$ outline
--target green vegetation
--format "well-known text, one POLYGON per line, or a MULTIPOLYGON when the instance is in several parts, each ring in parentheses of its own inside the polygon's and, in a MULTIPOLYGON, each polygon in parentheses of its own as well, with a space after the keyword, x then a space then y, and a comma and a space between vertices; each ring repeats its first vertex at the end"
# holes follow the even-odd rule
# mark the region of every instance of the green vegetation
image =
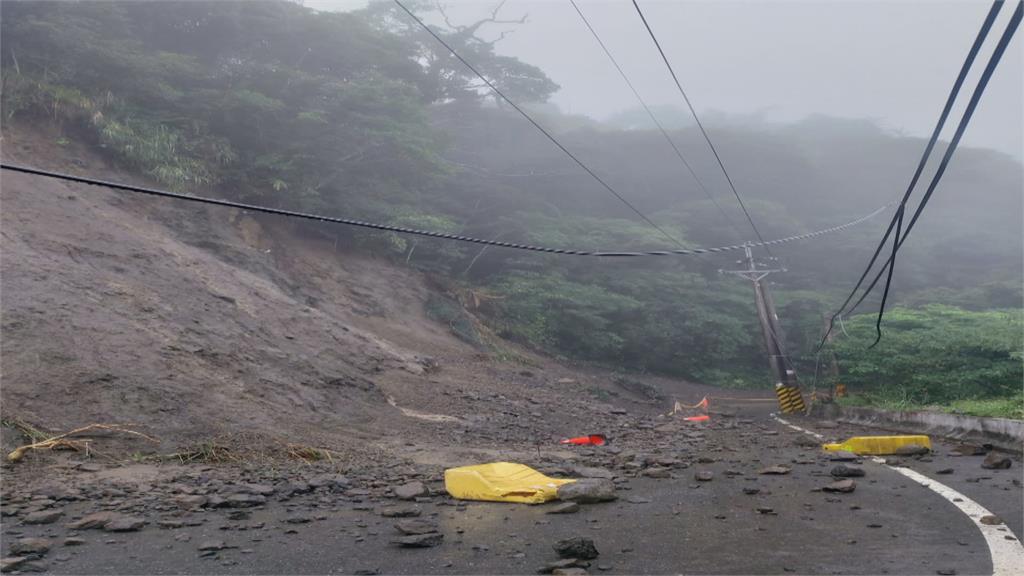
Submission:
MULTIPOLYGON (((320 13, 291 2, 5 2, 2 22, 2 127, 51 125, 61 139, 89 142, 121 164, 166 186, 274 206, 507 241, 589 249, 655 249, 670 246, 663 236, 636 219, 509 108, 480 87, 478 79, 388 1, 348 13, 320 13)), ((478 317, 498 334, 556 356, 605 364, 626 372, 668 374, 735 388, 769 386, 749 284, 717 271, 738 266, 731 256, 612 260, 539 255, 394 234, 331 228, 342 245, 376 254, 493 296, 473 305, 474 318, 455 300, 435 297, 426 310, 462 338, 479 346, 478 317)), ((849 318, 836 343, 841 379, 870 401, 893 405, 956 405, 973 400, 1017 406, 1021 384, 1022 177, 1019 163, 993 151, 962 149, 902 256, 884 340, 870 353, 871 317, 849 318)), ((790 125, 712 124, 710 128, 767 239, 834 225, 875 209, 903 187, 924 143, 886 131, 870 121, 813 117, 790 125)), ((694 166, 730 216, 727 222, 635 109, 606 124, 562 113, 546 100, 559 87, 539 68, 495 52, 500 25, 486 21, 438 26, 436 31, 683 246, 734 244, 751 238, 714 165, 694 156, 694 166)), ((789 349, 804 380, 813 374, 823 319, 851 287, 883 224, 881 218, 838 234, 774 249, 789 272, 770 277, 789 349)), ((678 143, 700 142, 700 135, 677 109, 657 109, 678 143)))

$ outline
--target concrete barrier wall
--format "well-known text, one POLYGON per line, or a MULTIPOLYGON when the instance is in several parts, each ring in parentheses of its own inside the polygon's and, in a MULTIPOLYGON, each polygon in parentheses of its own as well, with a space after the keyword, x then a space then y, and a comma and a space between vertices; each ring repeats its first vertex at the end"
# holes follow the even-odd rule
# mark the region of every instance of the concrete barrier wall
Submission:
POLYGON ((1000 418, 985 418, 938 412, 918 411, 887 411, 862 407, 842 407, 836 420, 908 432, 930 434, 979 443, 990 443, 1002 449, 1019 453, 1024 452, 1024 421, 1000 418))

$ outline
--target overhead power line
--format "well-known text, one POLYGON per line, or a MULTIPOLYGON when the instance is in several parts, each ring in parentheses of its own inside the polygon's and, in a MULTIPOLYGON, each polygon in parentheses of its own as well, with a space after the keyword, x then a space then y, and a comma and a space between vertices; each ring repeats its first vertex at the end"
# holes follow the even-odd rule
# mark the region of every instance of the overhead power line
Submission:
POLYGON ((153 188, 102 180, 24 166, 0 163, 0 169, 37 176, 52 178, 64 181, 109 188, 128 192, 263 213, 376 230, 471 243, 475 244, 562 255, 601 257, 636 257, 709 254, 740 250, 747 246, 753 247, 786 243, 821 236, 855 226, 879 214, 890 205, 885 205, 864 216, 837 226, 769 241, 717 247, 650 251, 622 251, 618 250, 590 251, 534 246, 402 227, 356 220, 319 215, 174 192, 153 188))
POLYGON ((819 344, 820 349, 831 331, 837 316, 854 311, 873 290, 883 275, 888 274, 876 324, 876 338, 873 347, 881 337, 881 322, 891 282, 896 255, 916 223, 942 177, 983 94, 992 75, 1021 21, 1024 10, 1024 3, 1020 1, 988 62, 978 82, 953 136, 919 204, 905 229, 901 231, 907 202, 957 96, 967 74, 1001 7, 1003 0, 996 0, 983 23, 955 82, 936 127, 910 185, 868 265, 850 294, 832 318, 825 336, 819 344), (869 273, 894 228, 896 232, 893 238, 893 248, 890 256, 860 297, 851 307, 846 308, 869 273))
POLYGON ((636 0, 631 0, 634 6, 676 85, 704 138, 712 152, 729 186, 754 232, 759 240, 763 243, 763 238, 738 192, 717 150, 713 144, 708 134, 680 82, 663 49, 636 0))
POLYGON ((649 225, 655 229, 677 246, 682 246, 681 242, 660 227, 638 209, 562 144, 523 109, 509 98, 469 62, 453 49, 450 45, 428 26, 399 0, 393 1, 457 59, 479 78, 493 91, 528 121, 557 147, 568 156, 604 188, 649 225))
POLYGON ((744 236, 739 231, 729 216, 697 175, 676 144, 654 114, 610 51, 577 4, 575 0, 569 0, 584 24, 593 36, 651 120, 671 147, 676 155, 696 182, 700 188, 721 214, 723 218, 740 237, 744 236))

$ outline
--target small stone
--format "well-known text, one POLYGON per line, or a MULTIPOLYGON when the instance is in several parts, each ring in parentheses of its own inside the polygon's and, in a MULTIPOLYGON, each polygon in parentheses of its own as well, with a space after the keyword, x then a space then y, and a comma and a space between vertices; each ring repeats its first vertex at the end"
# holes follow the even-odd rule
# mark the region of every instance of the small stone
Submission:
POLYGON ((747 487, 743 488, 743 493, 747 495, 755 495, 759 493, 761 489, 754 487, 747 487))
POLYGON ((49 524, 54 522, 60 518, 64 513, 60 510, 44 510, 30 513, 24 517, 23 522, 26 524, 49 524))
POLYGON ((850 493, 854 491, 856 487, 856 484, 854 480, 847 479, 834 482, 827 486, 823 487, 823 491, 827 492, 846 493, 850 493))
POLYGON ((546 512, 548 514, 568 514, 577 512, 580 508, 579 504, 575 502, 565 502, 549 508, 546 512))
POLYGON ((421 482, 415 481, 394 488, 393 491, 396 497, 403 500, 412 500, 420 496, 427 496, 429 493, 425 485, 421 482))
POLYGON ((764 475, 783 475, 788 474, 792 469, 786 466, 776 465, 774 466, 770 466, 762 469, 757 473, 764 475))
POLYGON ((182 520, 172 519, 163 519, 156 522, 160 528, 169 529, 176 529, 184 527, 184 523, 182 520))
POLYGON ((1003 520, 999 516, 993 515, 983 515, 979 520, 982 524, 989 525, 999 525, 1003 524, 1003 520))
POLYGON ((119 516, 104 525, 103 530, 111 532, 131 532, 140 530, 148 522, 144 519, 139 517, 119 516))
POLYGON ((829 459, 832 461, 846 462, 849 461, 856 461, 860 459, 858 455, 845 451, 836 451, 829 453, 829 459))
POLYGON ((552 546, 558 555, 564 558, 574 558, 586 560, 596 558, 599 554, 592 539, 583 537, 575 537, 558 541, 552 546))
POLYGON ((381 510, 380 516, 392 518, 417 517, 421 515, 422 511, 419 507, 413 505, 409 506, 402 506, 386 507, 381 510))
POLYGON ((1012 460, 1007 456, 992 452, 988 454, 980 466, 985 469, 1009 469, 1012 465, 1012 460))
POLYGON ((958 572, 954 569, 937 569, 936 574, 943 576, 955 576, 958 572))
POLYGON ((759 514, 770 515, 776 515, 776 513, 772 507, 764 506, 759 506, 755 509, 759 514))
POLYGON ((262 495, 247 493, 237 493, 231 495, 226 498, 225 503, 228 506, 234 508, 243 508, 261 505, 266 503, 266 498, 262 495))
POLYGON ((97 472, 103 469, 99 464, 93 463, 83 463, 78 466, 78 470, 85 472, 97 472))
POLYGON ((96 529, 102 529, 107 523, 120 516, 112 512, 99 512, 90 514, 77 521, 67 524, 66 527, 73 530, 96 529))
POLYGON ((579 576, 589 574, 584 568, 578 567, 569 567, 567 568, 559 568, 555 569, 550 573, 554 576, 579 576))
POLYGON ((574 568, 584 568, 590 565, 583 560, 576 558, 568 558, 555 561, 547 564, 537 571, 541 574, 552 574, 558 570, 564 570, 574 568))
POLYGON ((183 494, 175 496, 173 500, 175 504, 184 509, 197 509, 207 504, 208 500, 207 496, 194 494, 183 494))
POLYGON ((989 452, 988 448, 982 446, 964 443, 957 446, 952 449, 952 452, 958 455, 965 456, 984 455, 989 452))
POLYGON ((10 546, 10 551, 12 555, 19 556, 34 554, 40 556, 45 555, 50 549, 52 542, 45 538, 23 538, 13 542, 10 546))
POLYGON ((76 537, 69 537, 64 540, 63 543, 64 546, 78 546, 86 544, 86 540, 76 537))
POLYGON ((228 548, 228 545, 222 540, 205 540, 198 546, 198 550, 204 552, 213 551, 217 551, 222 550, 228 548))
POLYGON ((402 547, 414 547, 418 548, 431 547, 435 547, 441 544, 443 540, 443 535, 439 533, 428 533, 426 534, 409 535, 393 539, 391 542, 402 547))
POLYGON ((311 522, 312 520, 309 516, 301 515, 294 515, 296 516, 291 516, 284 519, 284 522, 290 524, 303 524, 311 522))
POLYGON ((942 475, 946 475, 951 474, 955 471, 954 470, 953 468, 945 468, 937 470, 936 470, 935 474, 942 475))
POLYGON ((843 464, 838 464, 832 468, 830 472, 831 476, 841 478, 858 477, 862 477, 866 474, 864 468, 848 466, 843 464))
POLYGON ((712 471, 703 470, 695 472, 694 476, 695 480, 703 482, 711 481, 713 479, 714 475, 712 471))
POLYGON ((5 573, 13 571, 19 568, 19 567, 30 559, 26 557, 16 557, 5 557, 0 560, 0 572, 5 573))
POLYGON ((924 446, 916 444, 907 444, 896 449, 894 453, 897 455, 902 456, 922 455, 930 453, 930 449, 924 446))
POLYGON ((651 499, 645 497, 635 496, 631 496, 627 498, 627 502, 634 504, 643 504, 650 503, 651 499))
POLYGON ((406 535, 418 535, 438 532, 438 528, 437 524, 431 521, 420 519, 412 519, 410 520, 401 520, 395 524, 396 529, 406 535))
POLYGON ((652 478, 660 479, 671 478, 671 471, 669 468, 661 467, 654 467, 646 468, 642 473, 644 476, 652 478))
POLYGON ((582 504, 604 502, 615 500, 617 497, 614 483, 606 479, 584 479, 559 486, 557 490, 557 496, 560 500, 577 502, 582 504))

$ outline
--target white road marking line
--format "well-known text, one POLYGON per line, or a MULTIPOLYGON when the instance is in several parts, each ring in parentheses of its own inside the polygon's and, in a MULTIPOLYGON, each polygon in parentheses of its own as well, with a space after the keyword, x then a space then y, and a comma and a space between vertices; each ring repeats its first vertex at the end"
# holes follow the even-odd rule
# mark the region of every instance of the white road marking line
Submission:
MULTIPOLYGON (((984 516, 995 516, 990 511, 961 493, 935 480, 908 468, 889 465, 884 459, 875 457, 872 460, 910 478, 945 498, 971 519, 981 533, 989 548, 993 569, 993 576, 1012 576, 1020 574, 1024 563, 1024 547, 1018 539, 1007 540, 1006 536, 1013 534, 1003 525, 992 525, 984 524, 979 520, 984 516)), ((819 439, 824 439, 822 435, 792 424, 772 413, 773 418, 789 428, 805 433, 819 439)))

